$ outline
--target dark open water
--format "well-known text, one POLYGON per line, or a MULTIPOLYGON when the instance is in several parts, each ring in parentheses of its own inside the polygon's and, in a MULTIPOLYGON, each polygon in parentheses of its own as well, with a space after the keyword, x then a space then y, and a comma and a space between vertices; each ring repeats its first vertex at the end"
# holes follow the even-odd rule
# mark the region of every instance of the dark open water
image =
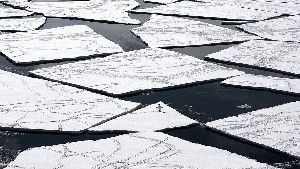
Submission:
MULTIPOLYGON (((299 100, 300 96, 295 96, 276 93, 268 91, 244 89, 223 86, 218 82, 200 84, 187 87, 156 92, 150 92, 124 97, 122 99, 134 101, 146 104, 151 104, 159 101, 163 101, 187 116, 197 120, 202 123, 231 116, 237 115, 246 112, 299 100), (253 109, 241 109, 236 107, 243 104, 251 105, 253 109)), ((289 167, 289 163, 294 163, 295 159, 280 153, 234 139, 211 131, 200 126, 185 128, 167 131, 165 133, 193 142, 224 149, 256 160, 262 162, 278 166, 284 164, 285 168, 295 169, 299 169, 300 165, 295 164, 289 167)), ((20 152, 32 147, 60 144, 74 141, 94 139, 94 140, 112 137, 119 134, 114 133, 110 133, 94 135, 88 133, 80 135, 49 134, 37 133, 18 133, 1 131, 0 134, 0 163, 8 163, 13 160, 20 152)), ((120 45, 126 51, 140 49, 148 47, 142 41, 130 32, 130 29, 137 26, 118 24, 111 24, 54 18, 48 18, 46 24, 40 29, 47 29, 62 26, 83 24, 87 25, 100 34, 120 45)), ((205 55, 225 49, 236 44, 222 45, 177 48, 169 49, 186 54, 202 59, 205 55)), ((67 61, 58 63, 43 64, 30 66, 17 66, 12 64, 0 55, 0 69, 6 70, 22 74, 28 75, 28 71, 38 68, 46 67, 71 62, 67 61)), ((272 72, 223 64, 228 67, 233 67, 250 73, 285 77, 289 76, 272 72)), ((193 19, 237 30, 233 25, 221 25, 222 21, 218 20, 197 19, 193 19)), ((150 16, 143 14, 130 14, 130 16, 144 22, 148 20, 150 16)), ((143 0, 137 0, 141 5, 142 8, 155 6, 156 4, 143 3, 143 0)))

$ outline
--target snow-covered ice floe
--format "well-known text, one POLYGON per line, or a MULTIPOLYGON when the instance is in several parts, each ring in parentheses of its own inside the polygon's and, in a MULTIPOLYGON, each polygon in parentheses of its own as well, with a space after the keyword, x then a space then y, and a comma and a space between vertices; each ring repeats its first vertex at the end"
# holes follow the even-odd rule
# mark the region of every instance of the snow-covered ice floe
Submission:
POLYGON ((101 123, 138 108, 139 104, 134 102, 124 101, 93 93, 57 83, 34 78, 32 78, 0 70, 0 128, 10 130, 39 131, 44 132, 48 131, 55 132, 69 132, 73 133, 80 132, 101 123))
POLYGON ((152 8, 138 9, 131 10, 131 12, 138 13, 162 14, 165 15, 188 16, 194 17, 217 18, 221 19, 240 20, 248 20, 252 21, 259 20, 263 20, 281 15, 276 12, 268 11, 257 10, 249 8, 243 8, 238 5, 226 4, 206 3, 190 1, 181 1, 173 3, 170 4, 157 6, 152 8))
POLYGON ((93 169, 97 168, 102 169, 117 168, 146 169, 161 168, 159 169, 182 168, 225 169, 239 169, 243 168, 260 169, 275 169, 275 167, 244 157, 240 155, 216 148, 193 143, 159 132, 146 132, 142 133, 128 134, 101 140, 94 141, 90 140, 70 143, 58 145, 33 148, 20 153, 14 161, 10 162, 6 169, 57 169, 93 169), (44 157, 42 158, 32 158, 34 157, 44 157))
POLYGON ((291 74, 300 75, 300 43, 289 42, 269 41, 263 41, 258 40, 254 41, 249 41, 229 48, 216 53, 211 54, 206 56, 205 58, 225 62, 247 65, 261 68, 274 70, 283 72, 291 74))
POLYGON ((142 39, 150 47, 169 47, 192 46, 196 46, 209 44, 224 43, 236 42, 245 41, 252 39, 260 39, 259 37, 255 36, 245 33, 202 22, 170 16, 152 15, 149 21, 143 24, 143 26, 131 29, 131 31, 142 39))
POLYGON ((121 53, 108 56, 104 58, 99 58, 77 62, 45 68, 35 70, 30 72, 36 76, 82 87, 86 89, 96 90, 102 92, 112 95, 119 95, 139 92, 145 90, 150 90, 166 88, 183 85, 219 79, 223 79, 234 76, 243 74, 244 73, 235 69, 228 68, 179 53, 163 49, 155 48, 147 48, 144 49, 121 53))
POLYGON ((172 3, 180 0, 143 0, 146 2, 156 3, 163 4, 167 4, 172 3))
POLYGON ((122 52, 123 50, 120 46, 93 31, 92 29, 87 26, 83 25, 73 25, 75 26, 70 26, 54 28, 50 29, 38 30, 26 32, 21 32, 10 34, 4 34, 0 35, 0 51, 7 57, 11 60, 16 63, 23 64, 28 64, 38 62, 66 59, 91 56, 92 55, 108 54, 113 53, 122 52))
POLYGON ((280 92, 296 94, 300 94, 300 79, 279 78, 279 77, 266 76, 258 75, 245 74, 227 79, 224 81, 222 81, 223 84, 235 86, 252 88, 267 89, 276 91, 280 92))
POLYGON ((7 3, 14 6, 25 7, 26 10, 42 14, 47 17, 70 18, 89 20, 98 21, 112 22, 116 23, 133 24, 140 24, 140 21, 135 19, 130 18, 127 11, 133 9, 140 4, 134 0, 92 0, 88 1, 75 1, 53 2, 16 2, 12 1, 7 3))
POLYGON ((157 103, 153 104, 119 117, 113 120, 107 122, 95 127, 89 129, 89 131, 95 132, 112 131, 130 131, 139 132, 158 131, 162 131, 160 130, 175 128, 187 126, 194 125, 198 124, 198 122, 187 117, 181 114, 177 111, 162 102, 157 103))
POLYGON ((27 31, 34 30, 39 28, 46 22, 46 18, 44 17, 38 17, 34 18, 16 18, 0 19, 0 31, 27 31))
POLYGON ((261 37, 273 40, 285 41, 289 41, 300 42, 300 17, 299 15, 297 16, 292 16, 274 19, 262 21, 254 23, 250 23, 237 26, 239 28, 245 31, 252 33, 261 37))
POLYGON ((251 141, 252 142, 269 147, 294 156, 300 158, 300 127, 299 129, 300 121, 300 101, 296 102, 293 102, 273 107, 259 110, 231 117, 210 122, 206 124, 207 126, 228 134, 234 136, 251 141))
POLYGON ((25 11, 27 10, 15 9, 10 7, 6 7, 0 6, 0 18, 18 17, 28 16, 33 14, 33 12, 25 11))

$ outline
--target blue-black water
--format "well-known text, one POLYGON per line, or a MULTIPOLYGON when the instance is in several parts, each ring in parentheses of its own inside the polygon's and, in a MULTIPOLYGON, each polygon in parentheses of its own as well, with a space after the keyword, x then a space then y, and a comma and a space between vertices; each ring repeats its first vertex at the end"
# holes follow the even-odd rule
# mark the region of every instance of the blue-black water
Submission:
MULTIPOLYGON (((214 120, 236 115, 254 110, 278 105, 294 101, 300 100, 300 96, 295 96, 276 93, 269 91, 245 89, 223 86, 217 80, 216 82, 200 84, 176 89, 152 92, 147 92, 125 97, 121 99, 139 102, 145 104, 151 104, 159 101, 163 101, 187 116, 203 123, 214 120), (236 107, 245 104, 250 105, 252 109, 243 109, 236 107)), ((254 145, 210 131, 201 126, 178 129, 167 131, 165 133, 193 142, 215 147, 255 159, 260 162, 264 162, 273 165, 282 165, 286 168, 296 169, 300 167, 299 163, 293 158, 277 152, 254 145)), ((52 134, 34 133, 24 133, 8 132, 2 131, 0 134, 0 163, 7 163, 13 160, 20 152, 32 147, 52 145, 82 140, 94 140, 112 137, 118 135, 115 133, 97 134, 93 135, 87 133, 79 135, 52 134)), ((130 32, 130 29, 139 25, 110 24, 77 20, 72 20, 56 18, 48 18, 46 24, 40 29, 47 29, 61 26, 82 24, 87 25, 100 34, 120 45, 126 51, 140 49, 148 47, 142 41, 130 32)), ((221 45, 177 48, 169 49, 203 59, 205 55, 225 49, 237 44, 229 44, 221 45)), ((21 74, 28 75, 28 71, 36 69, 71 62, 69 61, 55 63, 26 66, 17 66, 11 63, 2 56, 0 56, 0 69, 15 72, 21 74)), ((287 75, 261 70, 230 65, 221 64, 228 67, 233 67, 245 71, 249 73, 287 77, 287 75)), ((222 21, 218 20, 199 19, 193 18, 195 20, 199 20, 213 24, 237 30, 233 25, 221 25, 222 21)), ((129 14, 133 18, 138 19, 144 23, 151 16, 144 14, 129 14)), ((142 8, 147 7, 155 6, 156 4, 145 3, 141 0, 138 0, 142 8)))

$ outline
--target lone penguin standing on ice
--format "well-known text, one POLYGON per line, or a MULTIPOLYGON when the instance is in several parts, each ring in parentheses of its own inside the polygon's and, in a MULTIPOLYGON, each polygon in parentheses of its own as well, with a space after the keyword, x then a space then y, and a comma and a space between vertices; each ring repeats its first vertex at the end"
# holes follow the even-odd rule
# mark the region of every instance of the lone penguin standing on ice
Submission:
POLYGON ((162 108, 163 108, 159 103, 157 107, 156 107, 158 110, 158 112, 162 112, 162 108))

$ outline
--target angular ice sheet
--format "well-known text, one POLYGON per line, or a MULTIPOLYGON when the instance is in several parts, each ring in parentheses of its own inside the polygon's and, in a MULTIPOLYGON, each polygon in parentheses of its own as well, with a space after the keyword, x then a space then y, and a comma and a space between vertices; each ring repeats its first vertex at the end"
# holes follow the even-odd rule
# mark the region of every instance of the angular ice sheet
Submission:
POLYGON ((234 42, 239 41, 246 41, 252 39, 259 38, 259 37, 229 29, 198 21, 169 16, 152 15, 149 21, 145 22, 142 27, 133 28, 131 31, 137 35, 151 47, 170 47, 189 46, 193 46, 209 44, 222 43, 234 42))
POLYGON ((281 92, 284 92, 296 94, 300 94, 300 79, 278 78, 280 77, 264 76, 258 75, 244 74, 246 75, 242 75, 230 78, 222 82, 224 84, 236 86, 245 87, 256 88, 265 89, 269 89, 281 92))
POLYGON ((263 109, 223 119, 207 123, 206 125, 210 127, 221 131, 234 136, 238 137, 269 147, 273 148, 300 158, 300 105, 300 101, 297 102, 293 102, 265 109, 263 109))
POLYGON ((261 68, 265 68, 284 72, 293 74, 300 75, 300 43, 271 41, 261 41, 258 40, 246 42, 236 46, 234 46, 216 53, 211 54, 206 56, 207 59, 212 59, 221 61, 234 63, 248 65, 261 68))
POLYGON ((34 30, 39 28, 45 23, 46 19, 45 17, 38 17, 36 18, 14 18, 4 19, 0 19, 0 31, 27 31, 34 30))
POLYGON ((3 71, 0 70, 0 128, 16 130, 33 130, 44 131, 67 132, 79 132, 110 119, 120 115, 137 107, 139 104, 134 102, 124 101, 104 96, 57 83, 47 81, 39 79, 27 77, 3 71))
POLYGON ((30 12, 25 10, 15 9, 10 7, 6 7, 0 6, 0 18, 15 17, 19 17, 32 15, 33 13, 34 12, 30 12))
POLYGON ((21 153, 14 161, 10 163, 6 169, 57 169, 109 169, 114 168, 125 169, 152 169, 156 168, 163 169, 194 169, 198 168, 209 169, 239 169, 243 168, 260 169, 273 169, 276 168, 268 165, 227 151, 212 147, 193 143, 162 133, 157 132, 147 132, 143 133, 129 134, 106 139, 94 141, 84 141, 44 147, 32 148, 21 153), (34 157, 44 157, 42 158, 32 158, 34 157))
POLYGON ((74 85, 83 87, 87 89, 91 89, 101 91, 113 95, 118 95, 131 93, 146 90, 166 88, 200 82, 218 79, 222 79, 242 74, 245 73, 234 69, 227 68, 195 58, 190 56, 175 52, 157 48, 147 48, 145 49, 137 50, 108 56, 104 58, 100 58, 67 64, 35 70, 31 72, 37 76, 74 85))
POLYGON ((165 4, 174 3, 172 2, 180 1, 178 0, 143 0, 146 2, 156 3, 165 4))
POLYGON ((252 33, 261 37, 270 39, 274 40, 285 41, 291 41, 300 42, 300 16, 289 16, 291 17, 286 17, 257 22, 255 23, 251 23, 238 26, 238 28, 240 28, 248 32, 252 33))
POLYGON ((187 117, 181 114, 174 109, 170 107, 162 102, 158 102, 158 103, 150 105, 141 109, 135 111, 119 117, 113 120, 107 122, 98 126, 89 129, 89 131, 97 132, 106 131, 133 131, 142 132, 153 131, 157 131, 165 129, 175 128, 192 125, 193 124, 197 124, 198 122, 187 117))
POLYGON ((243 20, 252 20, 250 21, 258 20, 262 20, 281 15, 275 12, 258 10, 253 9, 243 8, 239 5, 225 4, 215 4, 198 2, 188 1, 181 1, 165 5, 161 5, 156 7, 143 9, 139 9, 131 10, 132 12, 139 13, 163 14, 168 15, 190 16, 195 17, 218 18, 222 19, 243 20))
MULTIPOLYGON (((120 23, 131 24, 140 24, 140 21, 135 19, 131 19, 128 15, 127 11, 139 6, 139 3, 133 0, 92 0, 88 1, 76 1, 54 2, 33 2, 28 4, 27 10, 43 14, 48 17, 72 18, 100 21, 104 21, 120 23)), ((21 7, 25 5, 21 3, 21 7)))
POLYGON ((93 31, 92 29, 87 26, 83 25, 73 25, 75 26, 70 26, 26 32, 22 32, 10 34, 6 34, 0 35, 0 51, 11 60, 16 63, 23 64, 29 64, 33 62, 39 62, 65 59, 83 57, 94 55, 122 52, 122 48, 118 45, 93 31))

